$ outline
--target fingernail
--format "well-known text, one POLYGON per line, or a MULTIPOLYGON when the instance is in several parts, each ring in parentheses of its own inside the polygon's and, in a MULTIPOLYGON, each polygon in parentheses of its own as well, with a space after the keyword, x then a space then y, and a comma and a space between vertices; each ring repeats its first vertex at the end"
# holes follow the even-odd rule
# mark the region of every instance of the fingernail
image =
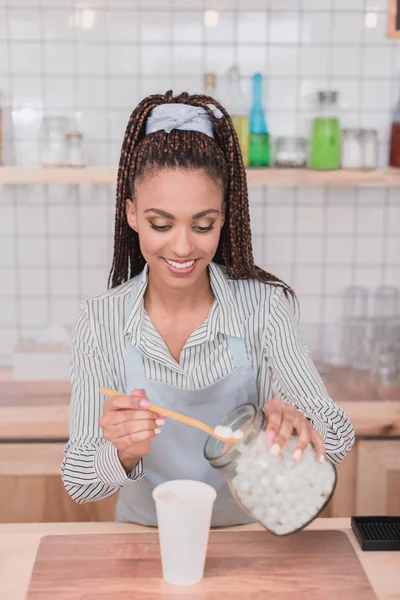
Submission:
POLYGON ((266 440, 268 443, 272 443, 275 437, 275 432, 271 430, 268 430, 266 434, 266 440))
POLYGON ((150 402, 147 400, 141 400, 139 403, 140 407, 144 408, 148 408, 150 406, 150 402))
POLYGON ((276 456, 277 455, 280 453, 280 446, 279 444, 275 444, 271 447, 270 452, 270 453, 276 456))
POLYGON ((300 459, 302 455, 302 451, 299 449, 298 449, 293 453, 293 457, 295 460, 299 460, 300 459))
POLYGON ((165 421, 165 419, 156 419, 156 421, 155 421, 157 425, 162 426, 164 425, 165 421))
POLYGON ((324 463, 325 459, 325 456, 323 455, 322 454, 319 458, 319 463, 322 463, 320 464, 324 463))
POLYGON ((159 428, 155 428, 154 431, 155 434, 157 435, 161 433, 161 429, 159 428))

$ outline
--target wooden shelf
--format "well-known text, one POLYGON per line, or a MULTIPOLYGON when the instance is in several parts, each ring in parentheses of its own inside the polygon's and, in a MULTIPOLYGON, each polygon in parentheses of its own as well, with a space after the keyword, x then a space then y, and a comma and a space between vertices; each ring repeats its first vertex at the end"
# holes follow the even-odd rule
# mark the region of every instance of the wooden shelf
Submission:
POLYGON ((30 167, 4 166, 0 168, 0 183, 10 185, 49 184, 90 184, 103 185, 115 183, 117 170, 113 167, 84 167, 80 168, 58 167, 30 167))
MULTIPOLYGON (((248 186, 259 187, 265 186, 270 187, 400 187, 400 169, 386 169, 371 171, 314 171, 306 169, 247 169, 248 186)), ((115 167, 97 167, 67 168, 2 166, 0 170, 0 184, 11 185, 50 184, 84 184, 105 185, 115 183, 117 171, 115 167)))

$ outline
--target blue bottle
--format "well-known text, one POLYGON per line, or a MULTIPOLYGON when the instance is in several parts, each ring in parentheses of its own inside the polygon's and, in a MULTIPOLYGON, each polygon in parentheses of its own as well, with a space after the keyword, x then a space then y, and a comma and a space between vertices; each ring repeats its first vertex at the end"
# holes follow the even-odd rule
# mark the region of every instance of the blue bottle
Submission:
POLYGON ((250 113, 250 136, 249 159, 250 167, 267 167, 270 163, 270 136, 268 131, 262 103, 262 84, 263 78, 260 73, 255 73, 253 77, 253 101, 250 113))

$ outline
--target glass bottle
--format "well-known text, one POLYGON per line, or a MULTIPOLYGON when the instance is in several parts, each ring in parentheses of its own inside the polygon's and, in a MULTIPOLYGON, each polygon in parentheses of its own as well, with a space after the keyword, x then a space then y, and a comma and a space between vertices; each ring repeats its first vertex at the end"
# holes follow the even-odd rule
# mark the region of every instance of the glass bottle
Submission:
POLYGON ((400 167, 400 97, 396 106, 391 129, 390 149, 389 166, 394 167, 400 167))
POLYGON ((67 139, 66 137, 68 125, 68 119, 65 117, 44 117, 43 120, 42 139, 41 150, 41 164, 44 166, 65 166, 67 159, 67 139))
POLYGON ((3 126, 2 107, 2 102, 1 91, 0 93, 0 165, 4 164, 3 163, 3 126))
POLYGON ((337 105, 338 93, 335 91, 320 91, 318 94, 320 113, 318 117, 314 118, 312 128, 311 153, 310 168, 320 170, 331 170, 340 169, 341 147, 340 123, 337 114, 337 105))
POLYGON ((213 98, 215 98, 216 92, 216 79, 215 74, 211 72, 207 72, 204 76, 204 94, 213 98))
POLYGON ((368 317, 368 309, 369 295, 367 287, 355 286, 350 286, 345 289, 344 296, 343 321, 342 326, 342 349, 346 366, 358 370, 365 370, 369 368, 370 364, 370 329, 371 323, 368 317))
POLYGON ((226 99, 225 104, 230 115, 238 137, 243 159, 243 162, 246 167, 249 166, 249 117, 245 99, 240 86, 240 73, 238 68, 235 64, 227 73, 226 99))
POLYGON ((337 476, 335 466, 328 458, 323 464, 317 463, 315 451, 310 447, 305 451, 301 460, 297 461, 292 458, 292 453, 298 441, 297 436, 292 436, 280 455, 273 456, 265 439, 267 420, 264 412, 253 404, 248 403, 235 408, 220 421, 219 425, 230 428, 234 431, 241 429, 244 435, 238 443, 233 444, 218 440, 212 436, 208 436, 204 449, 204 456, 214 468, 219 469, 224 476, 235 499, 242 508, 269 531, 276 535, 288 535, 301 530, 319 515, 329 502, 335 489, 337 476))
POLYGON ((261 73, 255 73, 253 77, 253 102, 250 114, 250 136, 249 163, 251 167, 267 167, 270 163, 270 138, 266 122, 262 101, 262 83, 263 79, 261 73))

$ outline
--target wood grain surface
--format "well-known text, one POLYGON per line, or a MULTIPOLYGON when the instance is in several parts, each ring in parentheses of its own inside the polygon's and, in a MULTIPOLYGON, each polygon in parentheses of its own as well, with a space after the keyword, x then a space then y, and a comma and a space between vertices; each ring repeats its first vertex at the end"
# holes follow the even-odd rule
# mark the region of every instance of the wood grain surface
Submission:
POLYGON ((263 531, 238 531, 232 532, 212 531, 210 535, 204 581, 189 587, 174 586, 162 580, 159 546, 157 533, 50 536, 42 538, 38 551, 26 600, 104 600, 108 599, 129 600, 218 600, 224 595, 228 600, 260 600, 268 597, 274 600, 376 600, 376 596, 346 534, 338 531, 308 531, 284 538, 275 537, 263 531))
MULTIPOLYGON (((51 382, 47 381, 26 382, 7 379, 0 380, 0 440, 67 440, 71 386, 68 381, 51 382)), ((331 367, 324 377, 328 390, 335 402, 339 404, 348 415, 355 429, 357 435, 382 436, 400 436, 400 385, 382 390, 372 385, 367 376, 363 373, 340 367, 331 367)))

